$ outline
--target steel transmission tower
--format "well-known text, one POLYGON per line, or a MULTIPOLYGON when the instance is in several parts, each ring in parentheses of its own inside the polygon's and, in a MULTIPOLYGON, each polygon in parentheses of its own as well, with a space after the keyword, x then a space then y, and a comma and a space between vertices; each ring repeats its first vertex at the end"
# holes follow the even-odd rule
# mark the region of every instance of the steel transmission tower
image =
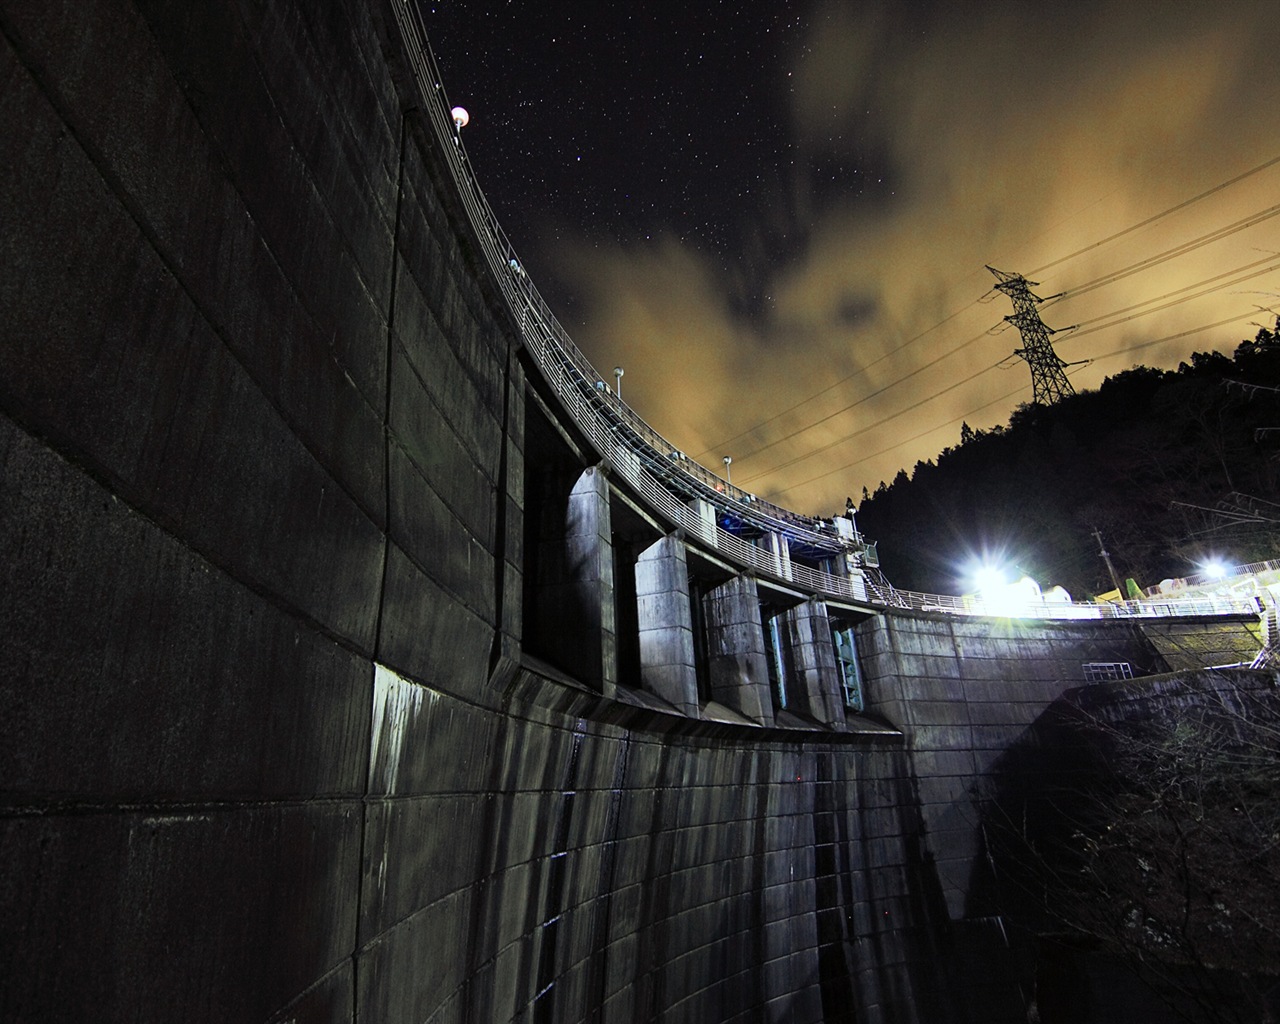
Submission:
POLYGON ((994 289, 1005 293, 1013 303, 1014 313, 1003 318, 1019 330, 1024 346, 1013 353, 1025 360, 1030 367, 1033 389, 1033 404, 1050 405, 1063 398, 1075 393, 1063 370, 1069 365, 1056 354, 1049 337, 1055 331, 1043 324, 1036 307, 1045 300, 1031 292, 1029 287, 1039 283, 1029 281, 1021 275, 1007 273, 988 266, 999 282, 994 289))

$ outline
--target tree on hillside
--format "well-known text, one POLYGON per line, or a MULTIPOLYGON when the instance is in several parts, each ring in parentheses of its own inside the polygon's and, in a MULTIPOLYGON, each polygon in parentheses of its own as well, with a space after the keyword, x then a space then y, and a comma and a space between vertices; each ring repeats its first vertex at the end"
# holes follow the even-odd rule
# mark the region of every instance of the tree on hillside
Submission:
POLYGON ((1119 958, 1190 1021, 1205 1022, 1272 1021, 1280 980, 1280 696, 1275 679, 1241 673, 1244 685, 1172 685, 1152 699, 1089 706, 1086 701, 1061 703, 1040 729, 1035 749, 1016 754, 1003 775, 1009 781, 989 807, 987 834, 1004 911, 1030 931, 1119 958))
POLYGON ((1280 548, 1280 525, 1274 516, 1237 514, 1241 502, 1256 512, 1280 500, 1280 319, 1275 330, 1261 328, 1255 338, 1241 342, 1232 356, 1197 352, 1175 372, 1137 366, 1107 378, 1097 390, 1077 393, 1050 406, 1024 405, 1013 411, 1007 428, 975 431, 962 424, 960 444, 918 464, 910 477, 904 470, 864 499, 857 512, 861 529, 879 544, 880 562, 895 584, 906 589, 950 592, 962 586, 962 566, 973 556, 1000 554, 1045 585, 1060 584, 1081 599, 1111 587, 1092 532, 1101 529, 1118 571, 1145 586, 1198 571, 1199 563, 1209 555, 1225 555, 1238 564, 1273 558, 1280 548))

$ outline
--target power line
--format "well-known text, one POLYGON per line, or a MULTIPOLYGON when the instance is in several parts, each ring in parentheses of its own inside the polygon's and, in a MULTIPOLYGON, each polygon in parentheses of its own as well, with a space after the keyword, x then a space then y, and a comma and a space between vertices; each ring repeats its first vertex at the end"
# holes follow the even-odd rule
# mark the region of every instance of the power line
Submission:
POLYGON ((852 433, 767 470, 759 471, 742 482, 746 483, 755 480, 769 473, 776 472, 820 454, 859 435, 912 411, 958 388, 995 368, 999 363, 987 366, 965 378, 950 385, 942 390, 852 433))
MULTIPOLYGON (((1078 296, 1190 252, 1280 214, 1280 203, 1273 207, 1256 212, 1238 221, 1079 285, 1055 298, 1064 299, 1078 296)), ((954 319, 981 301, 979 297, 873 361, 781 411, 704 450, 696 458, 701 458, 746 437, 847 383, 954 319)), ((1037 268, 1033 273, 1055 266, 1173 214, 1280 162, 1278 155, 1233 178, 1101 240, 1037 268)), ((887 391, 986 336, 985 332, 946 351, 905 376, 827 415, 802 426, 744 455, 737 456, 739 461, 750 458, 812 429, 887 391)), ((1185 288, 1085 321, 1091 324, 1175 294, 1185 288)), ((1147 313, 1137 313, 1132 316, 1079 333, 1084 334, 1120 324, 1147 313)), ((1243 271, 1267 262, 1266 258, 1237 269, 1243 271)), ((1199 282, 1207 283, 1230 275, 1233 271, 1199 282)), ((1145 312, 1155 312, 1175 304, 1171 303, 1145 312)), ((750 478, 755 480, 769 469, 750 478)))
MULTIPOLYGON (((1211 288, 1177 300, 1178 303, 1216 292, 1249 279, 1280 268, 1280 262, 1256 271, 1261 264, 1268 263, 1276 257, 1273 253, 1261 259, 1181 287, 1132 305, 1081 321, 1077 325, 1080 329, 1118 315, 1129 312, 1203 285, 1218 281, 1237 274, 1242 275, 1215 288, 1211 288), (1248 274, 1241 273, 1249 270, 1248 274)), ((1072 338, 1100 329, 1090 327, 1089 331, 1076 331, 1072 338)), ((1154 312, 1177 303, 1171 303, 1146 312, 1154 312)), ((1116 324, 1124 322, 1132 318, 1127 317, 1116 324)))
POLYGON ((1220 285, 1174 299, 1169 302, 1104 323, 1099 322, 1191 289, 1203 284, 1236 274, 1240 270, 1256 267, 1260 263, 1267 263, 1275 257, 1269 256, 1256 263, 1203 280, 1146 301, 1081 322, 1080 327, 1091 324, 1098 325, 1074 332, 1069 340, 1111 328, 1130 321, 1204 296, 1218 293, 1231 286, 1272 271, 1280 270, 1280 262, 1237 277, 1220 285))
POLYGON ((1255 225, 1280 214, 1280 203, 1269 208, 1253 213, 1240 220, 1152 256, 1064 291, 1060 300, 1076 297, 1170 260, 1255 225))
MULTIPOLYGON (((738 461, 744 461, 833 419, 909 380, 959 351, 989 336, 989 332, 985 331, 980 334, 942 353, 903 376, 892 381, 877 390, 862 396, 851 403, 766 444, 745 455, 738 457, 738 461)), ((889 355, 902 350, 898 349, 889 355)))
POLYGON ((1059 258, 1034 269, 1029 273, 1037 274, 1106 244, 1158 221, 1233 185, 1280 162, 1280 154, 1241 174, 1148 218, 1065 256, 1059 258))
POLYGON ((1173 341, 1204 331, 1209 330, 1256 316, 1256 308, 1247 312, 1161 338, 1117 349, 1105 354, 1092 357, 1092 362, 1097 362, 1120 355, 1138 351, 1166 342, 1173 341))
MULTIPOLYGON (((1280 214, 1280 203, 1272 207, 1253 213, 1240 220, 1140 261, 1135 262, 1062 293, 1057 299, 1073 298, 1170 260, 1238 232, 1280 214)), ((698 458, 722 448, 777 420, 842 385, 894 355, 904 350, 908 345, 940 327, 976 304, 980 299, 974 301, 918 334, 897 348, 776 415, 750 427, 731 438, 703 451, 698 458)), ((906 376, 830 414, 794 430, 744 455, 737 456, 740 460, 749 458, 799 435, 850 410, 863 402, 879 395, 985 336, 980 335, 947 351, 906 376)), ((1196 198, 1202 198, 1240 179, 1236 178, 1196 198)), ((1165 211, 1165 215, 1189 205, 1194 199, 1165 211)), ((1269 257, 1237 269, 1244 270, 1268 261, 1269 257)), ((1278 157, 1254 170, 1260 170, 1280 161, 1278 157)), ((1101 318, 1094 318, 1088 323, 1095 323, 1101 318)), ((1206 282, 1218 279, 1209 277, 1206 282)), ((1127 322, 1119 319, 1116 324, 1127 322)), ((1033 367, 1033 383, 1036 378, 1033 367)), ((1067 257, 1054 263, 1063 262, 1067 257)), ((1105 316, 1115 316, 1114 312, 1105 316)))
MULTIPOLYGON (((736 441, 781 418, 837 388, 903 350, 909 345, 947 323, 977 304, 978 300, 974 300, 906 341, 901 345, 851 373, 769 418, 759 422, 735 435, 704 450, 694 458, 698 459, 721 450, 736 441)), ((787 438, 782 438, 739 458, 747 458, 787 438)))
MULTIPOLYGON (((978 407, 969 410, 947 421, 937 424, 892 445, 774 492, 777 496, 784 495, 798 488, 852 468, 956 423, 961 422, 990 407, 1005 401, 1025 389, 1021 386, 978 407)), ((1248 312, 1140 344, 1126 347, 1092 358, 1096 362, 1171 341, 1175 341, 1194 334, 1244 320, 1257 314, 1255 309, 1248 312)), ((864 428, 820 450, 826 450, 872 428, 864 428)), ((975 375, 945 390, 951 390, 979 375, 975 375)), ((911 409, 918 407, 933 399, 929 398, 917 403, 911 409)), ((776 468, 785 468, 793 463, 788 463, 776 468)), ((943 391, 932 397, 940 397, 943 391)))
POLYGON ((980 406, 950 420, 928 428, 914 435, 844 465, 809 478, 775 492, 779 496, 826 477, 852 468, 950 426, 992 406, 1001 403, 1025 390, 1025 384, 1020 386, 980 406))
MULTIPOLYGON (((1260 260, 1168 292, 1154 298, 1109 312, 1085 321, 1080 325, 1097 324, 1072 334, 1072 339, 1113 327, 1194 299, 1209 295, 1263 273, 1280 269, 1280 263, 1274 263, 1259 270, 1254 269, 1273 260, 1274 256, 1267 256, 1260 260), (1214 288, 1210 288, 1140 312, 1131 312, 1142 306, 1168 298, 1203 284, 1219 281, 1244 271, 1255 271, 1234 278, 1214 288), (1112 319, 1121 313, 1133 313, 1118 319, 1112 319), (1107 323, 1098 323, 1104 320, 1111 321, 1107 323)), ((942 353, 905 375, 829 414, 802 426, 738 458, 739 463, 821 425, 884 393, 914 377, 988 335, 984 332, 942 353)), ((754 480, 765 474, 801 461, 804 456, 765 470, 761 470, 747 479, 754 480)), ((1191 333, 1221 324, 1194 329, 1191 333)), ((1071 390, 1068 384, 1067 393, 1071 390)))

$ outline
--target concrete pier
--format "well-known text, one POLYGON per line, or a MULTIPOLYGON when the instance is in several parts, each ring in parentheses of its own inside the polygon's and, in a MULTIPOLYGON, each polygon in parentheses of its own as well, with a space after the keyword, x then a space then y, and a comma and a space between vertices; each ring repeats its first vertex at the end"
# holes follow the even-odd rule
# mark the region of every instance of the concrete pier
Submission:
POLYGON ((639 607, 639 638, 642 685, 688 715, 696 716, 699 709, 692 610, 689 592, 689 575, 684 546, 678 534, 668 534, 640 554, 636 570, 636 588, 639 607))
POLYGON ((711 692, 716 701, 739 712, 747 718, 762 725, 772 725, 774 719, 757 586, 753 578, 739 574, 711 591, 705 601, 710 667, 711 692))

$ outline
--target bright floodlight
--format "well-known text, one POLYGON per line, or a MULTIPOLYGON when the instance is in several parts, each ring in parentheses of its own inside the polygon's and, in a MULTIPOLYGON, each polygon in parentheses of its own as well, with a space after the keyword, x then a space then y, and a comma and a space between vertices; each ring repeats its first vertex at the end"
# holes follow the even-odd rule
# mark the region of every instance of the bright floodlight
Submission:
POLYGON ((469 123, 469 114, 466 109, 460 106, 455 106, 451 111, 451 116, 456 127, 459 131, 469 123))
POLYGON ((979 594, 988 594, 999 590, 1007 585, 1007 579, 1005 571, 1001 567, 987 564, 983 564, 974 568, 970 573, 970 577, 974 590, 979 594))
POLYGON ((1226 576, 1227 572, 1227 566, 1219 559, 1213 559, 1203 565, 1202 568, 1205 574, 1212 579, 1220 579, 1226 576))

